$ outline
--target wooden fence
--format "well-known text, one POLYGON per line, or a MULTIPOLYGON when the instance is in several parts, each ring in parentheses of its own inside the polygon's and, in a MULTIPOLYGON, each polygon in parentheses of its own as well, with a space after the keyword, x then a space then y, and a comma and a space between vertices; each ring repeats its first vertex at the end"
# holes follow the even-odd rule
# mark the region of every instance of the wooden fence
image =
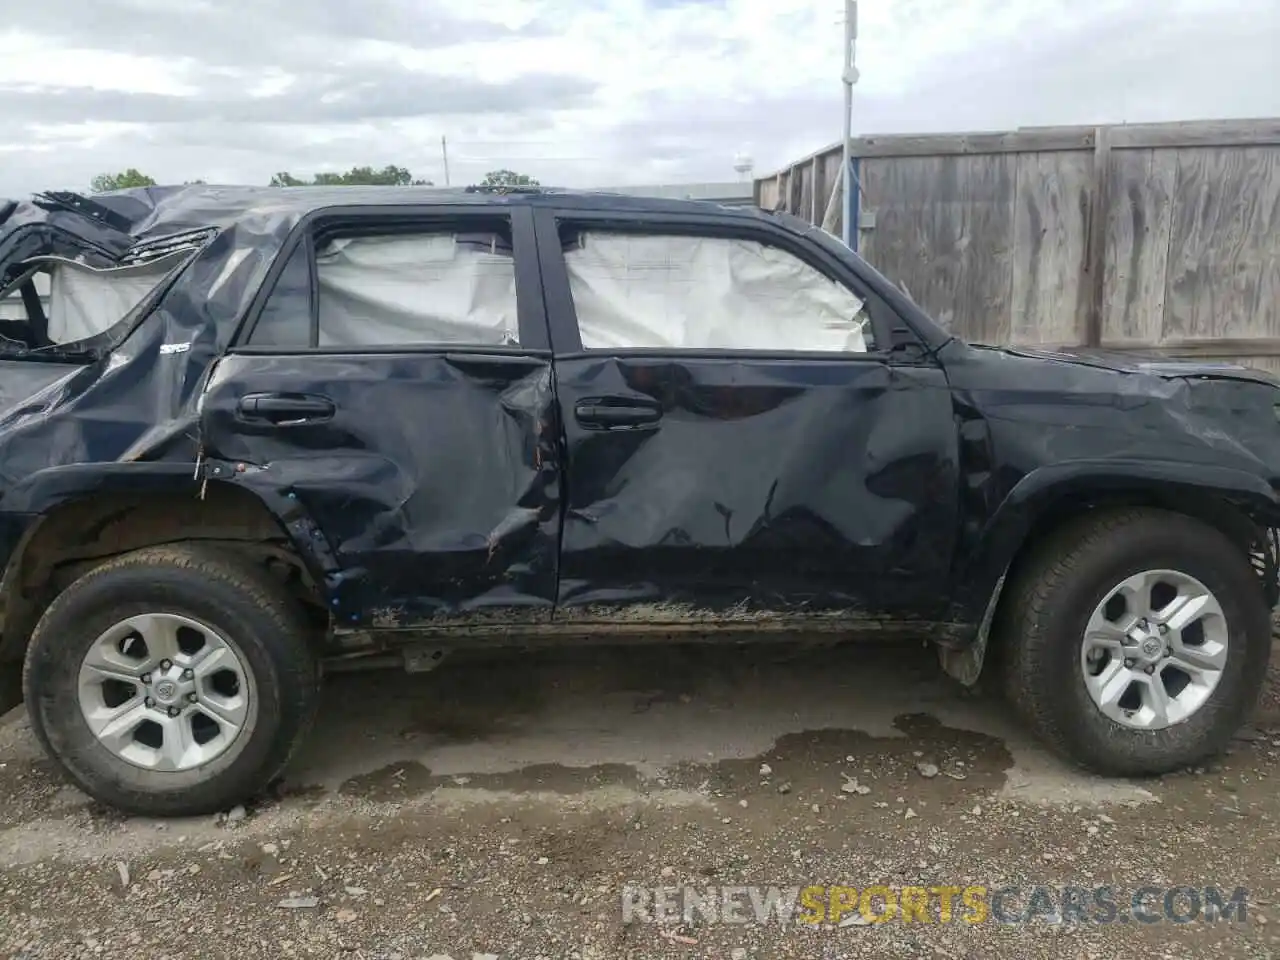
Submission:
MULTIPOLYGON (((1090 345, 1168 355, 1237 360, 1280 372, 1280 119, 1032 129, 990 134, 861 137, 852 141, 856 246, 866 259, 905 288, 915 301, 959 335, 978 342, 1050 345, 1090 345)), ((840 234, 844 204, 838 184, 842 152, 838 143, 755 183, 756 202, 767 209, 783 209, 840 234)))

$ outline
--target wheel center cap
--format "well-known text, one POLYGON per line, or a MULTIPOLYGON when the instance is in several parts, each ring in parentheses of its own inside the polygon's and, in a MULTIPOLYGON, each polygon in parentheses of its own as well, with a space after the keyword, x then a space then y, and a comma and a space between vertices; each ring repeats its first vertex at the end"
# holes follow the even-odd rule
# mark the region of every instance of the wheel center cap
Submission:
POLYGON ((168 679, 161 679, 154 686, 154 696, 157 701, 166 705, 173 703, 177 698, 179 692, 177 684, 173 681, 168 679))
POLYGON ((1151 658, 1155 658, 1159 656, 1163 649, 1163 644, 1157 637, 1148 637, 1141 645, 1141 650, 1144 656, 1151 658))

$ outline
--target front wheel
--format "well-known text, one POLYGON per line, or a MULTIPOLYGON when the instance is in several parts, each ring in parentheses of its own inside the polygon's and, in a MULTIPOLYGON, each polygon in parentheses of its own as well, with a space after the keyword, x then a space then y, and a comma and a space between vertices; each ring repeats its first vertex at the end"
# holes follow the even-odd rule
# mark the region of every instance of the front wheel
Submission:
POLYGON ((295 603, 267 577, 230 552, 209 547, 168 546, 142 549, 107 562, 81 577, 54 600, 34 631, 25 662, 24 691, 32 726, 43 746, 75 783, 94 798, 129 813, 158 816, 195 815, 222 810, 248 799, 280 772, 311 721, 317 697, 317 668, 308 642, 308 628, 295 603))
POLYGON ((1022 717, 1054 748, 1088 768, 1109 775, 1158 775, 1192 764, 1221 751, 1258 702, 1270 657, 1271 625, 1256 573, 1238 547, 1217 530, 1187 516, 1152 510, 1132 510, 1087 517, 1042 544, 1018 578, 1002 623, 1005 691, 1022 717))

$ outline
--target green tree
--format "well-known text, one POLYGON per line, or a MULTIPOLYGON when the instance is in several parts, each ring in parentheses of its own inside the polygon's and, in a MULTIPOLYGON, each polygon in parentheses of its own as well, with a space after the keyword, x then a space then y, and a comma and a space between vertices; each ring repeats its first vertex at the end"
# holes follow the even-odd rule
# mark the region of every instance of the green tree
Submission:
POLYGON ((100 174, 94 177, 91 182, 91 190, 96 193, 100 193, 129 188, 155 186, 157 181, 134 168, 129 168, 122 172, 113 174, 109 173, 100 174))
POLYGON ((429 180, 415 179, 407 168, 391 165, 378 169, 368 166, 358 166, 341 173, 324 172, 315 174, 310 180, 303 180, 287 172, 281 172, 274 175, 271 180, 271 186, 347 186, 351 185, 376 186, 433 185, 429 180))
POLYGON ((488 187, 536 187, 540 185, 538 180, 530 176, 507 169, 500 169, 486 173, 481 185, 488 187))

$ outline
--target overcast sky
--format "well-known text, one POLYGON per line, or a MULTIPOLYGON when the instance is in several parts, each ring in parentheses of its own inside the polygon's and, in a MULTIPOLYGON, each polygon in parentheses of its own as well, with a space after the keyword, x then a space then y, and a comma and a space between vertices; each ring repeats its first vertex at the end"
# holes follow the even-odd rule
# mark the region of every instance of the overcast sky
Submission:
MULTIPOLYGON (((507 166, 554 184, 589 186, 734 179, 733 156, 745 151, 761 175, 840 137, 841 0, 42 0, 7 5, 0 40, 0 196, 53 187, 86 188, 93 174, 136 166, 162 181, 265 182, 280 169, 299 175, 392 162, 442 184, 440 137, 448 137, 452 183, 474 182, 488 169, 507 166)), ((862 133, 992 130, 1031 125, 1280 116, 1280 0, 861 0, 854 128, 862 133)))

